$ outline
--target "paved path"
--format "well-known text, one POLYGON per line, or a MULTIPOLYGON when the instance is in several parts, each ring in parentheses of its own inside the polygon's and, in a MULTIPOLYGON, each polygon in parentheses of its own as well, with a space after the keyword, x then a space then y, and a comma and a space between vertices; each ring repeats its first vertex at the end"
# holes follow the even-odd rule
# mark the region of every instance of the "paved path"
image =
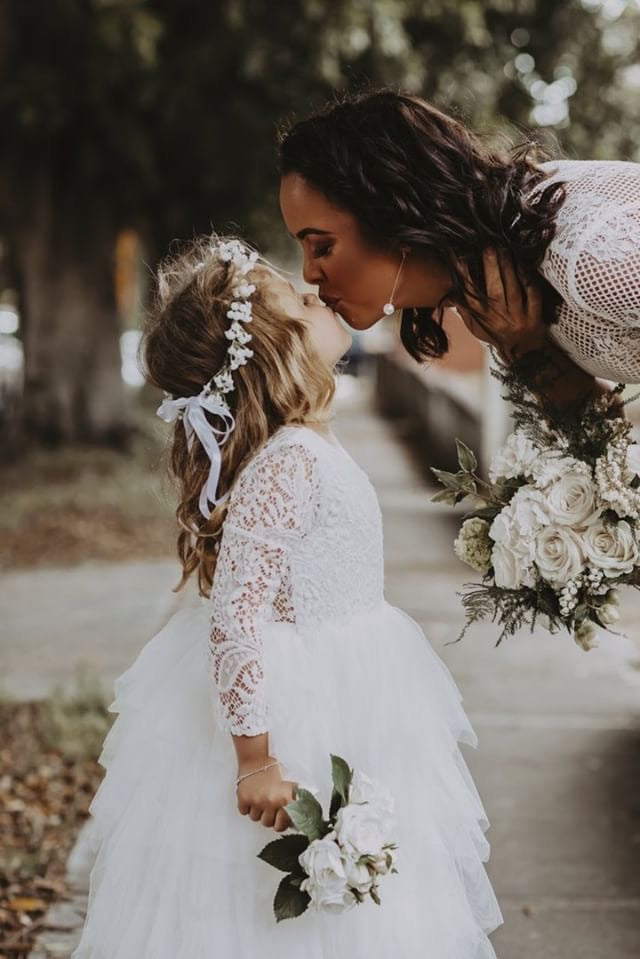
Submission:
MULTIPOLYGON (((384 515, 388 599, 416 617, 456 677, 480 740, 479 751, 465 751, 492 823, 490 873, 505 915, 505 925, 493 937, 499 959, 637 959, 640 952, 640 672, 633 642, 615 638, 586 655, 566 636, 524 635, 495 648, 492 627, 479 628, 460 644, 444 645, 455 637, 462 617, 455 590, 467 577, 450 550, 456 522, 447 512, 433 506, 409 454, 398 441, 392 428, 374 417, 360 401, 343 402, 337 433, 376 484, 384 515)), ((0 605, 8 632, 6 682, 26 695, 43 692, 80 662, 91 663, 108 681, 125 668, 143 643, 173 609, 174 563, 87 566, 74 570, 8 576, 1 587, 0 605)), ((70 934, 54 933, 32 959, 67 955, 82 905, 88 862, 85 843, 79 842, 71 861, 79 898, 54 912, 51 925, 70 926, 70 934)), ((637 598, 625 606, 625 626, 632 635, 640 612, 637 598)))

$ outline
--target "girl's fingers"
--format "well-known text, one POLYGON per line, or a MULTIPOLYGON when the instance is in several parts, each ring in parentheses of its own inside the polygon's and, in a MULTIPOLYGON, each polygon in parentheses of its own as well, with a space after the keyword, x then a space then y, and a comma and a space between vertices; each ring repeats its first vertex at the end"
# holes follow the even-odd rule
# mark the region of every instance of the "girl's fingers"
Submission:
POLYGON ((286 813, 282 807, 277 813, 275 819, 274 826, 275 830, 279 832, 283 831, 291 825, 291 821, 287 813, 286 813))

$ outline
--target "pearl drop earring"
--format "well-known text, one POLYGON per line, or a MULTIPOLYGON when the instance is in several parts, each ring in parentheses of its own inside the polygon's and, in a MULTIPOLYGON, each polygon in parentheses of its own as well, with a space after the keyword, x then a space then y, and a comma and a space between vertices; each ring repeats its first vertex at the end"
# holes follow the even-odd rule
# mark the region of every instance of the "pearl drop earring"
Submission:
POLYGON ((383 312, 385 316, 391 316, 396 311, 396 307, 393 302, 399 279, 405 260, 408 251, 402 250, 402 259, 397 273, 395 279, 389 300, 383 307, 383 312))

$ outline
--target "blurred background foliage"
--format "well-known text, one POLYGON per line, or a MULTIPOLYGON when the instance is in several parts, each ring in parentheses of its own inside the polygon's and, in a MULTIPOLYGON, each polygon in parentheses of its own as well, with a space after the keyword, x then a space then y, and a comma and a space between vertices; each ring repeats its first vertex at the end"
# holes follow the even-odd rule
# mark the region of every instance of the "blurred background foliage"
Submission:
POLYGON ((290 250, 278 219, 275 129, 286 118, 304 115, 341 89, 384 83, 420 91, 484 132, 504 131, 517 139, 530 127, 556 136, 561 150, 576 157, 639 158, 640 4, 637 0, 292 0, 277 5, 265 0, 50 0, 46 3, 0 0, 0 220, 2 242, 3 332, 21 342, 26 390, 18 418, 7 401, 3 405, 5 425, 19 425, 22 444, 88 441, 123 447, 131 434, 130 409, 120 371, 122 326, 133 326, 145 296, 149 271, 172 239, 211 229, 238 231, 273 252, 290 250), (127 258, 143 263, 134 302, 125 303, 113 281, 114 261, 124 230, 131 241, 127 258))
POLYGON ((294 265, 298 252, 281 224, 277 202, 276 130, 280 124, 307 114, 341 90, 386 83, 423 94, 488 136, 506 135, 516 142, 532 134, 568 156, 640 160, 640 0, 286 0, 180 0, 0 0, 0 410, 2 566, 85 557, 87 541, 95 544, 89 554, 108 559, 164 551, 169 543, 166 493, 150 475, 159 464, 161 427, 152 413, 158 397, 144 389, 136 361, 140 322, 150 292, 153 267, 172 241, 212 229, 242 233, 280 261, 294 265))

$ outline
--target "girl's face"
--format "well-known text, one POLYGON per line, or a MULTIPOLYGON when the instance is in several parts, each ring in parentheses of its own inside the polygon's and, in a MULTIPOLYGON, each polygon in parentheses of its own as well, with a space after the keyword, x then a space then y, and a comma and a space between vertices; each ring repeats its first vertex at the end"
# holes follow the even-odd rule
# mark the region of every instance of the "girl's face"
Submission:
POLYGON ((278 309, 288 316, 302 320, 308 325, 312 342, 317 353, 329 368, 333 368, 340 358, 347 352, 352 342, 352 337, 334 310, 325 304, 313 293, 302 293, 296 290, 291 283, 278 274, 274 272, 269 279, 270 294, 276 300, 278 309))
MULTIPOLYGON (((366 241, 355 217, 350 213, 333 205, 326 196, 297 174, 289 173, 282 178, 280 193, 281 212, 289 233, 301 243, 304 258, 303 273, 306 282, 318 285, 320 298, 343 316, 350 326, 359 330, 367 329, 383 317, 383 307, 389 301, 402 258, 396 251, 380 250, 366 241)), ((406 259, 393 300, 397 308, 427 306, 436 306, 452 285, 448 271, 434 258, 409 254, 406 259)))

